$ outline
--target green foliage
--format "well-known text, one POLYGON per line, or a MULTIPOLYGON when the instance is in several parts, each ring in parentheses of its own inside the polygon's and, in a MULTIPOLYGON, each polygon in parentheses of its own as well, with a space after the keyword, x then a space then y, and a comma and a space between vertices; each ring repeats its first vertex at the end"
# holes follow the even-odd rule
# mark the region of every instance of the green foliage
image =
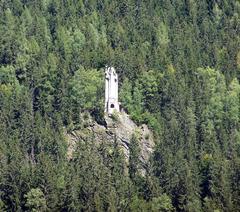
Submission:
POLYGON ((46 210, 59 211, 239 211, 240 193, 240 127, 239 88, 240 58, 239 41, 240 5, 239 1, 197 1, 193 0, 181 1, 158 0, 146 1, 105 1, 84 0, 72 1, 48 0, 31 1, 27 0, 0 1, 0 197, 0 211, 46 210), (141 166, 141 155, 139 139, 133 137, 130 147, 129 167, 125 166, 123 154, 117 143, 110 146, 98 143, 94 134, 84 142, 85 136, 76 142, 76 151, 70 160, 68 156, 65 130, 82 129, 84 134, 89 124, 84 124, 82 113, 89 113, 98 123, 105 124, 103 109, 104 78, 102 68, 106 65, 114 66, 119 72, 120 101, 123 107, 137 124, 147 124, 153 131, 156 146, 150 159, 145 166, 146 175, 142 176, 139 170, 141 166))
POLYGON ((156 211, 167 212, 174 211, 174 209, 172 205, 171 200, 166 194, 161 195, 160 197, 154 198, 153 199, 151 203, 151 209, 152 211, 156 211))
POLYGON ((82 68, 75 72, 75 73, 70 83, 70 93, 72 101, 78 105, 78 107, 83 108, 83 110, 90 110, 96 107, 100 104, 102 99, 99 95, 103 93, 103 78, 101 72, 100 72, 96 70, 85 70, 82 68))
POLYGON ((3 212, 4 211, 4 207, 5 209, 3 201, 1 199, 0 202, 0 208, 3 212))
POLYGON ((0 93, 4 96, 10 96, 14 94, 15 92, 15 94, 19 93, 21 89, 21 84, 20 86, 19 82, 16 77, 14 72, 14 68, 11 66, 7 66, 5 67, 0 67, 0 93))
POLYGON ((25 195, 26 201, 26 207, 30 210, 28 211, 38 212, 42 211, 42 212, 47 210, 47 207, 45 198, 43 192, 38 188, 34 189, 32 189, 25 195))
POLYGON ((97 69, 86 70, 82 67, 77 71, 75 72, 72 78, 69 83, 69 97, 72 107, 72 112, 71 112, 73 119, 75 122, 79 122, 80 112, 86 110, 88 110, 94 114, 96 119, 97 119, 100 123, 103 115, 103 112, 98 112, 102 110, 103 106, 103 74, 99 71, 95 70, 97 69))
POLYGON ((139 173, 141 167, 140 166, 140 153, 139 140, 136 134, 133 134, 130 142, 129 149, 130 150, 129 153, 129 175, 133 182, 136 182, 138 177, 140 176, 139 173))
POLYGON ((120 95, 119 97, 122 105, 128 112, 132 111, 132 86, 128 78, 126 78, 123 82, 122 87, 121 85, 120 95))
POLYGON ((134 196, 131 202, 130 209, 130 210, 134 212, 137 211, 143 211, 162 212, 169 212, 174 211, 174 209, 172 205, 171 200, 166 194, 161 195, 161 196, 153 198, 151 201, 147 202, 146 200, 138 198, 137 196, 134 196))
POLYGON ((119 115, 115 110, 111 115, 112 120, 115 122, 119 122, 119 115))
POLYGON ((137 211, 142 211, 140 212, 149 211, 150 208, 148 203, 143 199, 139 199, 136 195, 131 201, 130 207, 130 211, 136 212, 137 211))

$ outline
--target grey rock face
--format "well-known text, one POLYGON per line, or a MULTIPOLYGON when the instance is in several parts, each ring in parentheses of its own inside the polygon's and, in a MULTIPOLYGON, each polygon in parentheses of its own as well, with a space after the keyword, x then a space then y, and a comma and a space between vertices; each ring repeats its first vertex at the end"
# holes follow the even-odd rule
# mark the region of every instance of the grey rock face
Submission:
POLYGON ((126 162, 126 166, 128 166, 129 160, 129 156, 130 152, 129 147, 132 137, 132 136, 137 134, 140 150, 141 172, 144 176, 144 168, 148 162, 149 158, 153 151, 154 145, 155 145, 152 133, 146 125, 137 126, 124 111, 120 113, 117 113, 112 115, 111 117, 107 116, 105 118, 106 123, 107 123, 106 127, 98 124, 91 119, 89 126, 81 130, 75 130, 70 133, 66 133, 66 139, 68 143, 68 158, 71 159, 73 153, 78 141, 82 140, 86 140, 91 137, 96 144, 97 145, 102 143, 113 144, 117 144, 122 149, 126 162))

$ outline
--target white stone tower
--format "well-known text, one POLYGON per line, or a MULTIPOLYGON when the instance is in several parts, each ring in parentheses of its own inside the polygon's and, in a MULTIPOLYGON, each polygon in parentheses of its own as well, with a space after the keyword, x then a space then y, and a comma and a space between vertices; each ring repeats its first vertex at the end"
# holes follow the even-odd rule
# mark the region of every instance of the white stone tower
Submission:
POLYGON ((114 111, 119 112, 120 108, 119 110, 118 93, 118 76, 115 69, 112 67, 106 67, 105 72, 105 112, 109 114, 112 114, 114 111))

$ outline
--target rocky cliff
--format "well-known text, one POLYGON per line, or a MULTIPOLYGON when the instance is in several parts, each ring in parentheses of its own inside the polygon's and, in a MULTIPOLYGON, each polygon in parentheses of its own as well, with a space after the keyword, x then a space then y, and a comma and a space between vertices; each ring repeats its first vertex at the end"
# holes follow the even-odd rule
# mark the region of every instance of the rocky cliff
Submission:
POLYGON ((106 125, 101 125, 92 120, 90 116, 85 116, 83 119, 85 127, 79 130, 74 130, 69 133, 66 133, 66 139, 68 143, 68 158, 71 159, 73 153, 76 147, 78 142, 82 140, 94 140, 96 144, 106 143, 109 144, 118 145, 122 149, 126 162, 126 166, 128 165, 130 152, 130 148, 129 147, 134 134, 137 138, 140 151, 141 171, 144 175, 146 165, 153 150, 154 146, 153 134, 145 124, 138 126, 133 122, 127 114, 123 111, 124 112, 113 114, 111 117, 107 116, 105 117, 106 125))

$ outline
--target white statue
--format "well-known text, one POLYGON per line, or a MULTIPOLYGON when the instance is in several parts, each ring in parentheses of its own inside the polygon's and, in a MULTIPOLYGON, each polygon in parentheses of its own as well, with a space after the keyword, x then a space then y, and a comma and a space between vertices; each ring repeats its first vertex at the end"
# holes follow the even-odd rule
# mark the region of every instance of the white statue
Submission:
POLYGON ((118 96, 118 76, 115 69, 112 67, 106 67, 105 72, 105 112, 109 114, 111 114, 115 111, 118 112, 120 111, 119 107, 118 96))

